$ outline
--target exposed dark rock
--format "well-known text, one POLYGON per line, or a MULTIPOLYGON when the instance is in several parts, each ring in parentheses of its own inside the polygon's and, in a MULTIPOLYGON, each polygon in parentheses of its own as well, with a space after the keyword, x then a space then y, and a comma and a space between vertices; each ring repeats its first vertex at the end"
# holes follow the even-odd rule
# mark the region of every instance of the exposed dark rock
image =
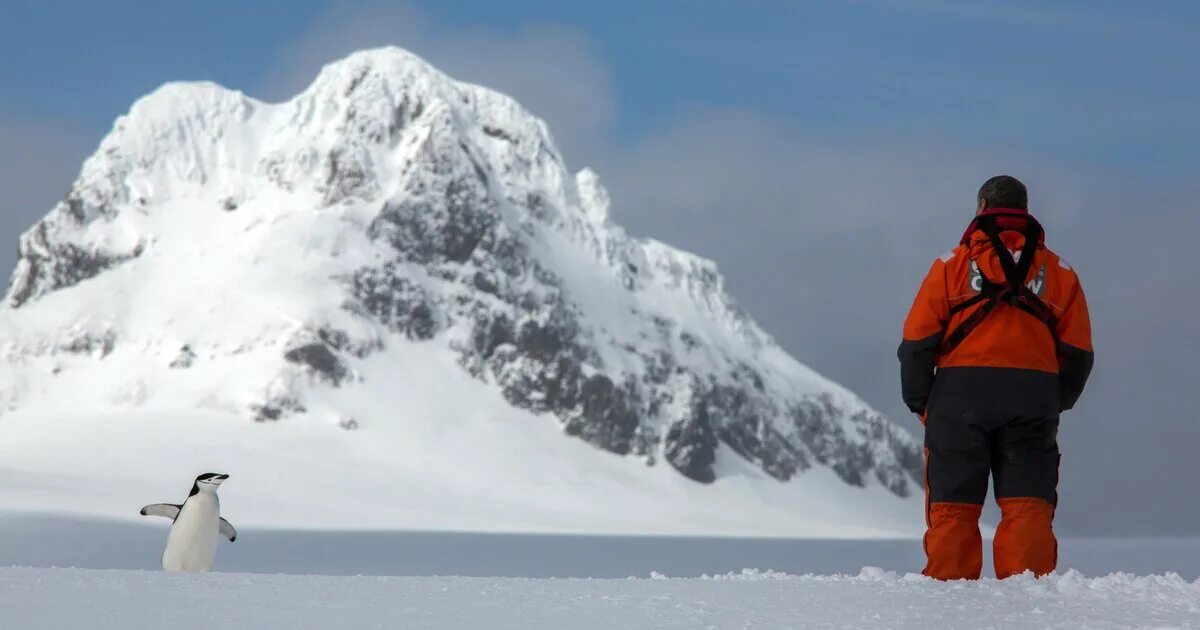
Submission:
POLYGON ((749 422, 724 424, 720 431, 721 440, 748 461, 756 463, 766 472, 780 481, 787 481, 799 472, 806 470, 811 466, 803 452, 792 445, 781 435, 759 418, 749 422))
POLYGON ((259 422, 274 421, 278 420, 282 417, 283 412, 280 408, 270 405, 252 405, 251 408, 255 415, 255 421, 259 422))
POLYGON ((552 323, 544 324, 533 320, 524 322, 519 332, 516 342, 518 347, 523 355, 544 364, 551 364, 560 352, 569 351, 568 346, 573 339, 575 331, 571 328, 561 327, 552 323))
POLYGON ((503 140, 512 144, 518 144, 518 140, 516 136, 504 130, 493 126, 485 125, 482 127, 483 133, 491 137, 503 140))
POLYGON ((294 414, 306 413, 307 409, 299 401, 284 397, 271 400, 262 404, 256 404, 249 406, 255 422, 270 422, 277 421, 294 414))
POLYGON ((83 200, 76 194, 72 191, 63 201, 65 205, 64 211, 68 215, 78 224, 83 222, 86 218, 86 213, 83 200))
POLYGON ((406 197, 403 201, 386 204, 369 227, 371 237, 386 240, 407 260, 424 263, 447 261, 462 263, 469 259, 479 244, 499 220, 490 201, 480 192, 479 187, 470 180, 454 179, 447 183, 440 198, 406 197))
POLYGON ((317 341, 298 346, 286 352, 284 358, 289 362, 305 366, 315 375, 335 386, 341 385, 350 375, 350 371, 341 360, 330 348, 325 342, 317 341))
POLYGON ((512 322, 502 313, 493 318, 483 317, 476 321, 472 335, 472 345, 478 356, 485 360, 490 359, 498 347, 504 344, 513 344, 516 339, 512 322))
POLYGON ((346 353, 362 359, 370 354, 383 348, 382 342, 377 339, 370 339, 365 341, 352 339, 345 331, 325 327, 317 330, 317 337, 336 351, 346 353))
MULTIPOLYGON (((595 374, 583 380, 578 392, 576 403, 571 408, 580 414, 572 417, 564 424, 564 430, 569 434, 578 436, 592 444, 621 455, 628 454, 632 449, 632 439, 640 421, 631 403, 632 395, 629 390, 617 387, 607 376, 595 374)), ((560 403, 567 403, 572 393, 564 396, 560 403)))
POLYGON ((190 368, 193 364, 197 356, 189 345, 183 345, 176 356, 168 366, 172 369, 183 369, 190 368))
POLYGON ((335 149, 327 156, 325 180, 322 187, 325 205, 332 205, 351 198, 368 201, 378 196, 378 189, 373 177, 353 153, 345 149, 335 149))
POLYGON ((388 129, 389 137, 394 140, 413 121, 419 118, 424 112, 424 104, 416 97, 405 94, 400 102, 393 111, 392 117, 388 129))
POLYGON ((362 67, 356 71, 347 84, 343 91, 343 97, 349 97, 362 83, 366 78, 370 72, 370 68, 366 67, 362 67))
POLYGON ((690 332, 682 331, 679 336, 681 342, 686 350, 690 351, 699 348, 701 344, 698 338, 690 332))
MULTIPOLYGON (((116 200, 117 192, 113 190, 82 189, 76 184, 64 197, 62 201, 51 213, 77 225, 82 225, 95 217, 110 219, 117 215, 116 200)), ((139 203, 144 203, 145 199, 140 199, 139 203)))
POLYGON ((115 346, 116 336, 112 330, 97 334, 82 334, 59 344, 58 349, 65 352, 76 354, 87 354, 103 358, 109 355, 115 346))
POLYGON ((894 427, 884 427, 885 420, 877 414, 860 413, 848 418, 850 424, 857 427, 869 441, 863 442, 849 440, 840 420, 846 416, 832 401, 829 395, 807 398, 792 406, 789 412, 796 427, 796 435, 817 461, 831 467, 845 482, 859 486, 865 485, 868 473, 874 470, 876 478, 893 492, 906 497, 910 492, 910 481, 920 480, 921 458, 918 447, 893 438, 894 427), (878 445, 890 451, 901 464, 895 465, 881 463, 871 445, 878 445))
POLYGON ((472 279, 472 284, 474 288, 482 292, 495 295, 499 292, 499 285, 491 275, 477 270, 472 279))
POLYGON ((847 442, 843 442, 831 463, 832 468, 842 480, 852 485, 862 487, 866 485, 866 473, 870 471, 875 464, 869 445, 847 442))
MULTIPOLYGON (((642 355, 646 378, 649 384, 658 385, 665 385, 673 374, 676 362, 673 356, 665 350, 658 351, 642 355)), ((637 353, 637 348, 631 347, 630 352, 637 353)))
POLYGON ((46 293, 74 285, 91 278, 120 263, 140 256, 143 250, 141 243, 128 253, 105 252, 97 249, 85 249, 73 243, 57 241, 51 242, 47 234, 48 224, 45 219, 22 237, 19 250, 20 259, 17 270, 13 275, 9 296, 9 304, 14 308, 18 308, 35 298, 46 293))
POLYGON ((664 440, 663 451, 664 457, 674 468, 687 477, 702 483, 712 483, 717 478, 713 469, 718 441, 709 416, 708 407, 702 398, 694 400, 690 413, 671 422, 664 440))
POLYGON ((360 270, 349 279, 351 298, 344 306, 350 311, 370 316, 378 321, 391 331, 402 334, 412 340, 428 340, 435 335, 439 326, 433 306, 425 290, 419 285, 400 274, 395 263, 389 263, 378 269, 367 268, 360 270))
POLYGON ((909 496, 911 489, 910 481, 921 482, 924 464, 921 449, 918 445, 898 438, 896 428, 881 415, 864 413, 856 416, 860 424, 872 435, 872 443, 881 446, 884 451, 891 455, 890 461, 875 462, 876 479, 895 494, 902 496, 909 496))
POLYGON ((734 387, 714 385, 706 393, 704 399, 710 418, 714 418, 721 440, 733 450, 746 459, 757 464, 770 475, 782 481, 790 479, 797 471, 806 469, 810 464, 801 452, 770 426, 768 419, 773 410, 752 396, 745 390, 734 387))
POLYGON ((527 294, 518 300, 537 304, 547 315, 536 319, 529 318, 518 324, 503 314, 480 313, 474 321, 469 346, 461 349, 463 365, 476 376, 483 377, 485 368, 499 384, 506 399, 515 406, 539 413, 552 413, 562 421, 564 431, 606 450, 621 454, 633 452, 640 419, 636 384, 630 383, 616 384, 608 376, 596 373, 586 366, 598 361, 581 343, 581 335, 576 317, 561 299, 552 295, 543 300, 527 294))
POLYGON ((795 404, 789 411, 796 428, 796 435, 818 462, 829 466, 837 457, 839 450, 843 448, 845 440, 844 431, 833 420, 838 417, 837 410, 828 396, 819 396, 804 399, 795 404))
POLYGON ((468 259, 475 246, 482 237, 482 231, 487 227, 487 221, 483 220, 444 231, 438 224, 430 225, 427 220, 434 217, 434 206, 425 201, 413 200, 385 207, 371 227, 372 235, 386 239, 398 250, 402 251, 409 260, 425 263, 440 259, 462 262, 468 259))

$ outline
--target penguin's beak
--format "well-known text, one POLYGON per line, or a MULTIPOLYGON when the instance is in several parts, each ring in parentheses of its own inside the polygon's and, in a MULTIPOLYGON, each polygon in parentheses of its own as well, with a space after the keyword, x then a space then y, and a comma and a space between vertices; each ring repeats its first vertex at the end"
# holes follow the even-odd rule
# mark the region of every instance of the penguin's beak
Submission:
POLYGON ((225 481, 229 478, 229 475, 223 474, 219 474, 211 477, 207 482, 214 486, 219 486, 225 481))

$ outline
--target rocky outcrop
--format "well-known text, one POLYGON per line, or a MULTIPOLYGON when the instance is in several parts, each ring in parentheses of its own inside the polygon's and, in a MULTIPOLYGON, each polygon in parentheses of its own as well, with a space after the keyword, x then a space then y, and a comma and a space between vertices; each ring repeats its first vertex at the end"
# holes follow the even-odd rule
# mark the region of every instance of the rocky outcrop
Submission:
POLYGON ((69 201, 64 203, 47 218, 42 220, 21 237, 19 245, 19 263, 11 278, 7 302, 12 308, 18 308, 40 295, 72 286, 95 276, 116 265, 139 256, 142 252, 141 243, 127 252, 106 251, 98 247, 78 244, 52 233, 59 231, 60 222, 75 222, 77 215, 72 212, 73 205, 69 201))

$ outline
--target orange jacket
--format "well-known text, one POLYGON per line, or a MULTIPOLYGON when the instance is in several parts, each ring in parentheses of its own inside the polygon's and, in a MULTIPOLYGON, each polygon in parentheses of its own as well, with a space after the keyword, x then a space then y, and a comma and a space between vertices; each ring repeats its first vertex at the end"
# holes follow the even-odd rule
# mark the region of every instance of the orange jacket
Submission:
MULTIPOLYGON (((911 409, 923 414, 937 370, 972 367, 1029 370, 1060 375, 1060 408, 1070 409, 1081 393, 1094 359, 1087 302, 1074 268, 1039 241, 1025 284, 1053 316, 1053 329, 1045 321, 1009 303, 999 303, 956 347, 948 350, 943 345, 944 338, 985 305, 981 302, 952 314, 953 308, 979 295, 985 279, 994 284, 1006 283, 1001 261, 987 234, 973 222, 959 247, 934 261, 917 295, 905 323, 900 354, 905 399, 911 409)), ((1019 211, 997 210, 1007 214, 1001 221, 999 237, 1017 260, 1027 237, 1020 231, 1022 219, 1010 215, 1019 211)))

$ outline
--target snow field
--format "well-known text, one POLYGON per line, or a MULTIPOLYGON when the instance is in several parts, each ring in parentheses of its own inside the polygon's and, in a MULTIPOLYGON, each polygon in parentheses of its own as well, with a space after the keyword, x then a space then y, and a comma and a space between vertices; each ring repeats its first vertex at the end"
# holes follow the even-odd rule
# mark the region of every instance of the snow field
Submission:
POLYGON ((178 575, 151 572, 12 568, 0 569, 0 628, 144 628, 169 626, 177 630, 197 628, 498 628, 1091 628, 1184 628, 1200 626, 1200 583, 1186 581, 1174 574, 1140 577, 1122 574, 1089 579, 1073 571, 1039 580, 1026 576, 1004 581, 946 584, 869 568, 854 576, 797 576, 755 571, 698 579, 667 578, 603 580, 429 577, 334 577, 232 574, 178 575))
POLYGON ((300 418, 270 426, 216 414, 143 411, 114 414, 73 414, 66 410, 29 410, 7 414, 0 425, 0 510, 69 514, 139 521, 138 510, 149 502, 182 502, 196 474, 213 471, 232 475, 221 490, 222 512, 235 526, 290 529, 417 530, 631 534, 745 535, 824 538, 918 537, 922 523, 920 500, 897 498, 881 487, 855 488, 843 484, 826 468, 817 468, 784 485, 732 454, 722 451, 729 475, 712 485, 689 481, 664 464, 648 467, 635 457, 615 457, 578 440, 566 439, 553 424, 521 410, 506 409, 499 395, 453 366, 442 366, 434 352, 401 354, 414 362, 386 365, 397 378, 389 391, 415 403, 400 411, 368 400, 348 401, 371 415, 393 414, 402 422, 373 424, 351 433, 319 418, 300 418), (439 392, 423 399, 422 392, 439 392))

